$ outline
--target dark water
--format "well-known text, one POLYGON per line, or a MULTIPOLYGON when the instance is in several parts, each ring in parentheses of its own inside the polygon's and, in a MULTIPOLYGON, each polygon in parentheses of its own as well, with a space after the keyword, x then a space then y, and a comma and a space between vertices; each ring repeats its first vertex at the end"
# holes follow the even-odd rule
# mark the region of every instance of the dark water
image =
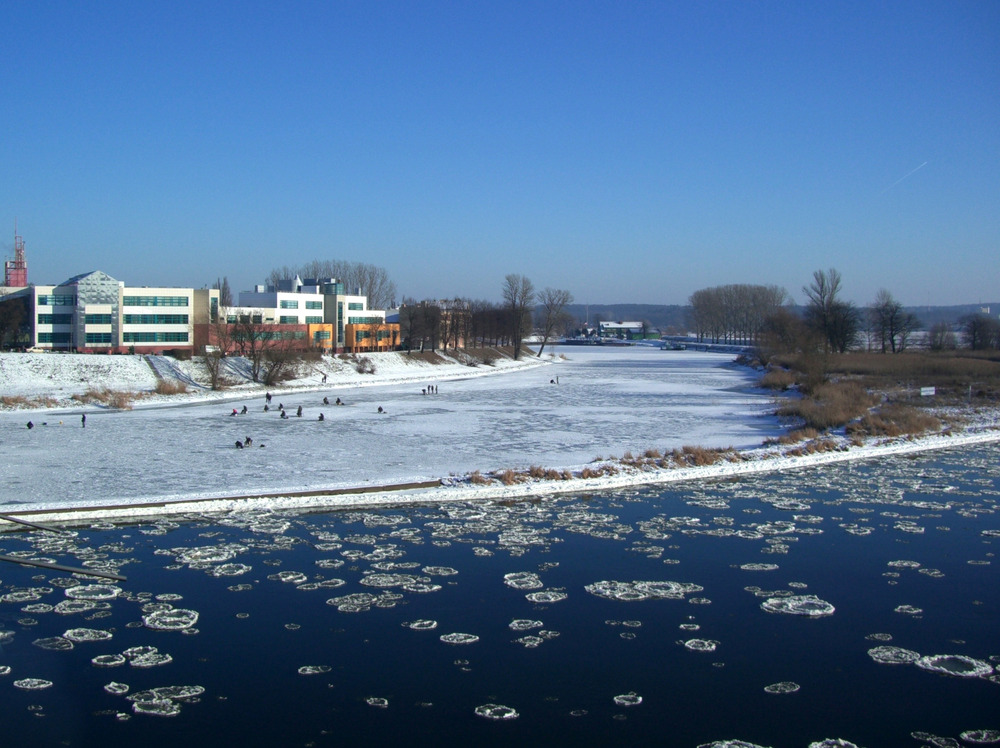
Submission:
POLYGON ((327 746, 397 742, 412 745, 695 745, 733 738, 768 746, 800 746, 835 737, 868 747, 932 744, 931 736, 959 738, 966 731, 1000 728, 1000 676, 966 678, 944 675, 909 664, 879 664, 867 652, 875 646, 896 646, 924 655, 962 655, 1000 666, 1000 513, 1000 447, 988 446, 728 481, 498 505, 487 503, 343 513, 196 517, 78 531, 76 538, 56 539, 45 533, 11 533, 0 538, 1 552, 118 570, 129 578, 102 611, 59 613, 69 576, 10 565, 0 568, 2 642, 2 745, 134 746, 221 745, 327 746), (103 690, 111 681, 129 685, 129 695, 162 686, 202 686, 201 696, 180 701, 176 716, 135 714, 132 700, 103 690), (690 585, 675 599, 609 600, 584 589, 601 581, 673 581, 690 585), (143 607, 162 594, 161 605, 197 611, 199 621, 186 631, 155 631, 142 625, 143 607), (836 607, 835 614, 816 617, 765 612, 765 598, 812 594, 836 607), (91 658, 152 645, 173 661, 156 667, 96 667, 91 658), (111 632, 108 640, 78 642, 68 652, 40 648, 32 643, 80 627, 111 632), (533 602, 504 580, 512 572, 534 572, 544 591, 566 594, 559 602, 533 602), (428 592, 360 584, 375 574, 410 574, 441 589, 428 592), (377 596, 367 609, 344 613, 326 601, 360 593, 377 596), (493 703, 516 709, 518 718, 499 722, 475 715, 475 707, 493 703), (229 558, 198 563, 189 549, 229 547, 229 558), (474 644, 446 644, 439 637, 456 631, 480 637, 474 644), (250 570, 238 576, 214 576, 221 564, 245 564, 250 570), (27 691, 13 684, 28 677, 52 681, 48 688, 27 691), (714 652, 692 651, 683 642, 697 638, 717 642, 714 652), (771 694, 764 688, 783 681, 800 686, 794 693, 771 694), (405 624, 424 619, 438 622, 434 630, 413 630, 405 624), (508 627, 517 618, 541 623, 521 632, 508 627), (641 696, 637 706, 616 705, 615 696, 641 696), (35 589, 35 601, 8 600, 25 589, 35 589), (744 570, 746 564, 775 564, 774 570, 744 570), (300 675, 302 666, 323 666, 324 672, 300 675), (337 579, 344 585, 316 588, 315 583, 337 579))

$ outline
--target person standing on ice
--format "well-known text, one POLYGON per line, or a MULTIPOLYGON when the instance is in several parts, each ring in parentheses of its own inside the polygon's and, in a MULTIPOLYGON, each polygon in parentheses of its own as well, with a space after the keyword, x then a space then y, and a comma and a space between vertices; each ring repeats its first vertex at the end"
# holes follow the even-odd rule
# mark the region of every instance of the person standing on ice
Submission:
POLYGON ((266 392, 265 397, 266 401, 269 405, 270 401, 271 403, 272 397, 270 392, 266 392))
POLYGON ((82 414, 81 417, 81 424, 84 429, 86 425, 86 414, 82 414))
POLYGON ((303 410, 301 405, 299 405, 297 409, 297 417, 301 417, 302 415, 302 410, 303 410))

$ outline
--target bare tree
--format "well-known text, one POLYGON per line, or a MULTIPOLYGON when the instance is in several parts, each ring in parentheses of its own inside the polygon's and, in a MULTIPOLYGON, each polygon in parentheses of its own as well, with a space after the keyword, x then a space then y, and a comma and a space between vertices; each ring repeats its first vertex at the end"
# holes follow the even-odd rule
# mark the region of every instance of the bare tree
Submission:
POLYGON ((233 306, 233 301, 232 292, 228 281, 228 277, 224 276, 216 281, 212 288, 219 290, 219 308, 229 308, 233 306))
POLYGON ((519 274, 508 274, 505 278, 502 293, 506 309, 510 315, 510 331, 515 360, 519 359, 524 337, 531 327, 531 309, 535 299, 535 291, 532 282, 526 277, 519 274))
POLYGON ((957 347, 957 343, 955 334, 951 327, 947 322, 941 321, 933 325, 929 331, 928 346, 931 350, 952 350, 957 347))
POLYGON ((985 314, 973 314, 962 317, 960 321, 962 336, 966 346, 973 350, 983 350, 1000 347, 1000 322, 985 314))
POLYGON ((843 353, 855 342, 860 326, 860 317, 854 305, 839 298, 841 287, 841 276, 836 269, 831 268, 827 271, 818 270, 813 273, 813 283, 802 288, 808 299, 805 315, 806 322, 823 336, 825 349, 843 353))
POLYGON ((270 285, 275 286, 281 280, 293 278, 297 275, 304 278, 335 278, 343 283, 347 292, 352 293, 360 289, 361 294, 367 297, 369 307, 373 309, 385 309, 393 305, 397 295, 396 287, 385 268, 366 263, 337 260, 313 260, 297 268, 285 266, 272 270, 267 279, 270 285))
POLYGON ((28 318, 27 301, 24 297, 14 297, 0 301, 0 349, 9 343, 16 345, 25 342, 27 338, 27 333, 24 322, 28 318))
POLYGON ((542 307, 542 342, 537 355, 541 356, 544 349, 550 338, 554 336, 558 330, 563 330, 571 318, 565 308, 573 302, 573 296, 569 291, 550 288, 546 288, 539 294, 539 300, 542 307))
POLYGON ((909 338, 919 325, 917 318, 911 313, 907 313, 900 302, 895 299, 889 291, 883 288, 879 290, 874 301, 869 307, 868 311, 870 331, 883 353, 902 351, 907 347, 909 338))

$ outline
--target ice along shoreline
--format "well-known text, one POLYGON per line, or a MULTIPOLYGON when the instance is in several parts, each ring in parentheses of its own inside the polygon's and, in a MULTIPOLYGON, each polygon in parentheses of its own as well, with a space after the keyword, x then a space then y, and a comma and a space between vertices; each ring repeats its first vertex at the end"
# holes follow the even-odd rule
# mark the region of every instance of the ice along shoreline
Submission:
MULTIPOLYGON (((866 460, 1000 442, 1000 426, 990 425, 978 430, 958 434, 889 439, 874 443, 807 455, 784 455, 764 447, 739 453, 740 459, 713 465, 644 470, 619 468, 617 474, 566 480, 535 480, 509 485, 471 485, 466 477, 392 484, 229 495, 169 498, 140 503, 87 503, 66 507, 7 511, 8 515, 33 521, 72 525, 94 520, 140 521, 151 518, 196 514, 200 516, 237 512, 328 511, 385 508, 412 505, 428 505, 482 500, 499 501, 554 497, 580 493, 594 493, 617 489, 705 481, 750 475, 808 469, 836 463, 866 460)), ((12 524, 1 530, 21 529, 12 524)))

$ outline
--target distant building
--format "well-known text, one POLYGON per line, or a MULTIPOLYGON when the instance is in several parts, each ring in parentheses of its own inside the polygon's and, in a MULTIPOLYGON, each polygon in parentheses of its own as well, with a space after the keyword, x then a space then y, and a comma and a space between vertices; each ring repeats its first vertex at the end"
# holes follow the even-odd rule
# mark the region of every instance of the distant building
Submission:
POLYGON ((367 297, 361 294, 358 288, 355 293, 346 293, 342 282, 332 278, 303 280, 297 276, 290 279, 285 279, 272 286, 257 285, 254 290, 240 292, 238 307, 225 311, 226 321, 232 324, 241 321, 274 326, 277 333, 279 327, 290 333, 302 333, 311 347, 330 352, 357 352, 393 350, 399 343, 399 323, 386 321, 386 311, 369 309, 367 297))
POLYGON ((640 321, 627 321, 607 322, 601 321, 599 324, 599 336, 605 338, 614 338, 628 340, 644 339, 648 336, 659 338, 659 331, 640 321))
POLYGON ((27 298, 30 321, 30 347, 43 350, 116 353, 158 353, 167 350, 193 350, 195 343, 195 324, 209 324, 218 305, 218 290, 160 287, 130 287, 101 271, 92 271, 71 278, 57 285, 38 285, 20 289, 16 293, 27 298))

